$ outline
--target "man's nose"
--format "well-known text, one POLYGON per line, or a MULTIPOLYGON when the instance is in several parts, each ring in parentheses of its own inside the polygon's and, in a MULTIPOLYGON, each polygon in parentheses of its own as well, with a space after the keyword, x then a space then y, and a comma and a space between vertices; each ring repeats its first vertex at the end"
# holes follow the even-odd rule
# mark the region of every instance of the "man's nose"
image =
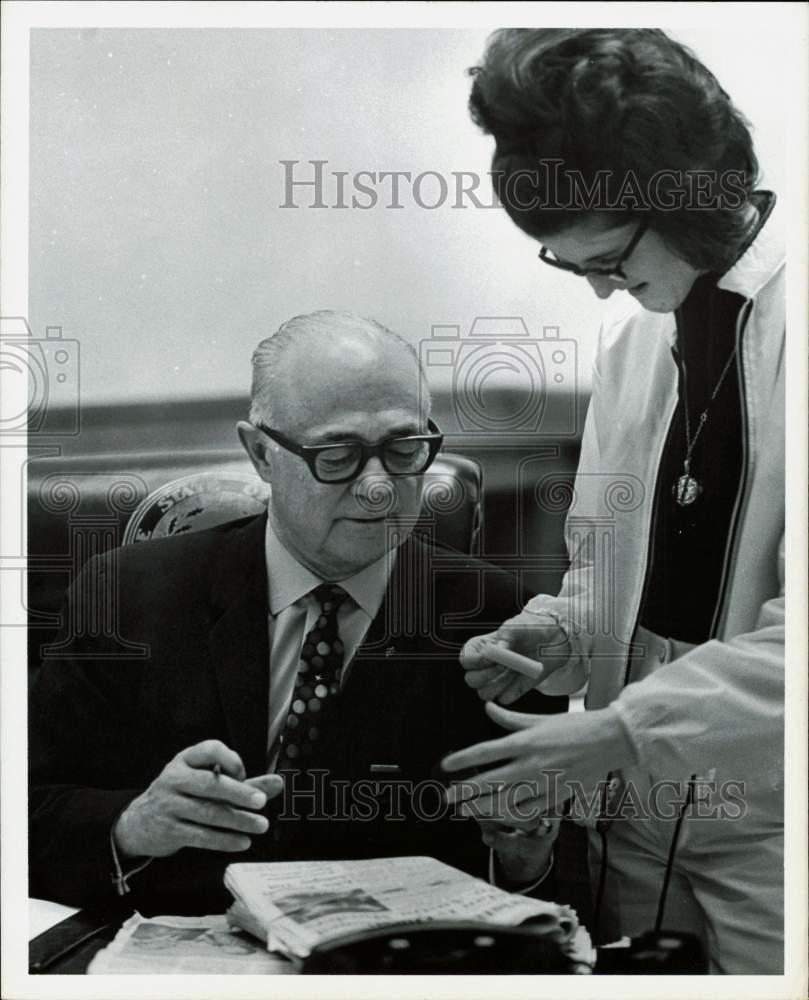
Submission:
POLYGON ((387 478, 388 474, 384 467, 380 458, 378 455, 371 455, 368 459, 364 467, 360 470, 355 483, 359 483, 365 479, 382 476, 387 478))
POLYGON ((356 500, 363 508, 380 516, 391 511, 396 503, 396 491, 392 478, 387 472, 378 456, 371 456, 352 484, 352 492, 356 500))

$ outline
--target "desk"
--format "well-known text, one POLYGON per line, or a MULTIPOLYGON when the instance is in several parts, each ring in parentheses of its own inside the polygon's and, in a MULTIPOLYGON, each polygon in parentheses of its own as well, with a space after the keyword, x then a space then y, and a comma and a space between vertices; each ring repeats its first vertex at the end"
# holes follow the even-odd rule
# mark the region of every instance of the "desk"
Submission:
MULTIPOLYGON (((259 954, 244 954, 245 939, 235 935, 237 961, 224 956, 235 952, 225 944, 225 954, 221 951, 223 935, 231 936, 223 918, 214 918, 207 926, 216 925, 213 936, 220 939, 217 948, 204 939, 213 932, 199 929, 205 918, 143 918, 132 916, 125 931, 127 941, 123 951, 117 941, 114 953, 103 956, 108 967, 93 970, 101 973, 196 974, 222 973, 231 975, 240 973, 270 975, 295 974, 297 967, 279 956, 269 955, 254 941, 249 949, 259 954)), ((120 928, 121 914, 111 918, 85 911, 75 911, 47 901, 29 900, 30 927, 38 929, 66 912, 70 915, 36 935, 31 942, 31 973, 84 974, 95 955, 114 939, 120 928), (32 967, 38 960, 42 968, 32 967)), ((695 941, 690 942, 688 953, 671 949, 671 935, 667 933, 669 954, 676 964, 666 968, 642 958, 655 945, 640 938, 635 944, 627 939, 597 949, 596 974, 658 974, 668 972, 703 974, 708 971, 703 956, 694 952, 695 941)))
POLYGON ((29 903, 30 953, 30 974, 85 974, 97 953, 111 943, 125 923, 124 936, 130 938, 135 935, 134 941, 125 945, 123 959, 120 942, 115 944, 115 953, 103 956, 109 968, 94 968, 95 972, 163 974, 293 974, 297 967, 283 958, 267 953, 258 941, 230 932, 224 917, 206 918, 143 918, 133 914, 123 919, 121 911, 107 914, 77 910, 47 901, 31 899, 29 903))
POLYGON ((78 910, 45 900, 29 899, 29 973, 84 974, 89 963, 96 953, 113 939, 120 925, 120 914, 114 915, 78 910))
POLYGON ((32 940, 52 927, 79 912, 77 908, 70 907, 52 901, 34 898, 28 898, 28 939, 32 940))
MULTIPOLYGON (((41 960, 85 936, 95 934, 63 957, 44 968, 30 971, 64 974, 83 974, 96 953, 113 939, 121 924, 133 911, 120 907, 111 913, 80 911, 51 901, 31 899, 29 903, 29 936, 31 940, 30 961, 41 960)), ((589 883, 584 860, 586 849, 586 830, 574 824, 565 821, 556 846, 559 884, 559 897, 575 909, 585 927, 591 926, 592 918, 589 883)), ((164 913, 172 910, 162 909, 164 913)))

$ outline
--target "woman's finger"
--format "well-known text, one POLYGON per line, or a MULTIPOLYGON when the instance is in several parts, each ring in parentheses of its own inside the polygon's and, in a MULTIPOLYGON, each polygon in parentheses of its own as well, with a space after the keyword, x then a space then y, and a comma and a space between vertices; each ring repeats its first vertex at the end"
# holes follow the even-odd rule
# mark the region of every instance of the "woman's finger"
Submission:
POLYGON ((522 742, 519 738, 520 734, 512 734, 501 738, 482 742, 451 753, 442 759, 441 764, 442 770, 450 772, 510 758, 522 750, 522 742))
POLYGON ((543 782, 526 781, 506 784, 495 782, 491 784, 483 783, 479 785, 480 795, 473 797, 478 778, 471 782, 464 782, 462 789, 464 794, 460 801, 459 808, 462 815, 473 818, 479 821, 485 820, 503 825, 536 827, 541 817, 549 812, 548 790, 543 782))
POLYGON ((490 718, 499 725, 510 731, 516 731, 530 728, 540 723, 544 717, 531 713, 517 712, 503 707, 490 701, 485 708, 490 718))
POLYGON ((501 697, 503 692, 511 686, 511 680, 515 675, 508 670, 503 673, 498 675, 489 683, 477 689, 478 696, 484 701, 489 702, 501 697))
POLYGON ((542 678, 544 673, 544 668, 542 663, 529 657, 525 656, 510 649, 501 642, 487 642, 482 651, 489 660, 508 668, 515 672, 531 679, 534 683, 538 683, 542 678))
POLYGON ((462 648, 459 658, 461 664, 465 670, 475 670, 492 666, 492 661, 485 655, 485 651, 496 638, 497 632, 486 635, 476 636, 468 640, 462 648))
POLYGON ((545 802, 549 791, 548 781, 539 776, 540 772, 533 762, 529 767, 523 760, 518 759, 501 767, 481 773, 449 786, 447 793, 447 801, 451 803, 498 798, 506 802, 516 803, 533 796, 545 802))
POLYGON ((484 668, 467 670, 464 676, 465 681, 468 686, 474 690, 478 690, 490 684, 502 683, 508 681, 511 675, 507 670, 499 666, 493 666, 484 668))

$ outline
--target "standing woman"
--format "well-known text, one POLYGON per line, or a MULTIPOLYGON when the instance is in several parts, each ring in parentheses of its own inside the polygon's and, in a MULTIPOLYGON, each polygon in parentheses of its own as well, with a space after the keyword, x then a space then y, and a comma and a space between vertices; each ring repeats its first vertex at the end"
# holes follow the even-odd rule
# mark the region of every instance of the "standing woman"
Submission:
MULTIPOLYGON (((757 189, 758 168, 747 124, 711 73, 688 50, 658 30, 517 30, 496 32, 475 75, 470 102, 473 117, 496 141, 492 171, 497 194, 513 222, 539 243, 541 262, 583 277, 601 299, 626 289, 615 318, 601 328, 580 460, 566 531, 571 564, 558 596, 539 595, 493 635, 469 642, 462 657, 466 678, 511 735, 450 755, 446 770, 483 764, 485 777, 504 781, 516 801, 547 811, 595 791, 603 819, 591 833, 591 873, 597 895, 599 938, 606 941, 660 927, 694 932, 706 943, 713 972, 781 974, 783 961, 784 460, 784 258, 774 193, 757 189), (503 709, 537 682, 498 663, 500 645, 543 662, 541 690, 570 694, 588 680, 587 712, 541 719, 503 709)), ((479 777, 478 809, 500 805, 479 777)))

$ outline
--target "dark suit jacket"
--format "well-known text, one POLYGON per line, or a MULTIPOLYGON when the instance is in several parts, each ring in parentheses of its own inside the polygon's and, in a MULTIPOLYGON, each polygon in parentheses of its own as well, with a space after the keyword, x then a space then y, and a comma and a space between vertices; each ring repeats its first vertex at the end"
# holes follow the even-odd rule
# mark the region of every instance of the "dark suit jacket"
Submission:
MULTIPOLYGON (((239 753, 249 776, 265 772, 269 685, 264 516, 174 538, 136 545, 91 561, 69 593, 61 635, 44 662, 30 700, 30 894, 80 906, 112 900, 110 831, 118 815, 180 750, 205 739, 219 739, 239 753), (105 626, 97 617, 105 594, 117 595, 105 626)), ((471 635, 490 631, 524 603, 515 579, 495 567, 413 536, 399 549, 385 600, 350 668, 340 695, 339 723, 329 735, 328 756, 333 778, 369 783, 372 764, 397 764, 403 781, 427 783, 434 763, 449 750, 503 733, 486 718, 480 699, 465 685, 457 659, 460 647, 471 635)), ((280 843, 271 834, 254 838, 250 853, 229 855, 188 849, 154 862, 133 880, 129 902, 145 912, 222 909, 228 900, 222 889, 223 868, 231 861, 430 854, 483 876, 487 856, 473 822, 450 817, 434 786, 419 785, 421 820, 413 816, 409 800, 390 785, 365 794, 354 819, 304 820, 286 826, 280 843)), ((532 695, 531 711, 563 711, 566 700, 532 695)))

